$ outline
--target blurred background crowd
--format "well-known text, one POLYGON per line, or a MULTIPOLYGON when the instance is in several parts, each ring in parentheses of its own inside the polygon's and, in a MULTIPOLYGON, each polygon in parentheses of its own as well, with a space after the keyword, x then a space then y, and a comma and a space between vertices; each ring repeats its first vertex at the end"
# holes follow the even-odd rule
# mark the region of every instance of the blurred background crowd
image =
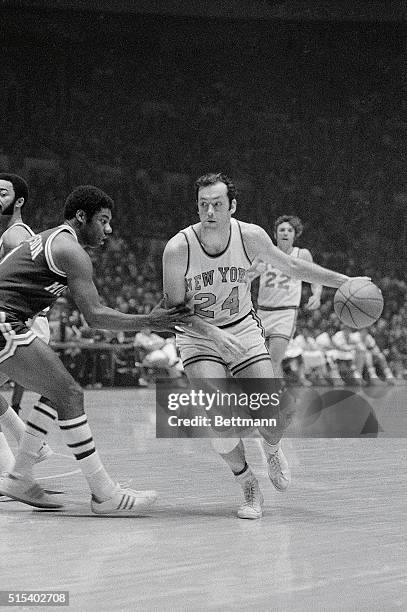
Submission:
MULTIPOLYGON (((407 375, 407 281, 405 264, 407 253, 407 167, 406 163, 407 99, 405 24, 390 22, 264 20, 140 14, 129 12, 38 10, 27 8, 3 8, 2 24, 3 44, 0 128, 0 169, 20 173, 30 181, 31 197, 24 218, 36 231, 59 223, 64 199, 74 185, 92 183, 104 188, 115 200, 114 234, 103 251, 93 254, 96 287, 108 305, 128 313, 146 313, 161 298, 161 256, 165 242, 180 229, 196 221, 193 193, 194 178, 210 170, 223 170, 234 178, 239 190, 237 218, 259 224, 270 232, 277 215, 294 213, 302 218, 306 229, 299 245, 309 248, 318 263, 352 275, 368 275, 381 287, 385 301, 383 316, 368 332, 387 364, 367 365, 360 356, 365 338, 356 338, 349 372, 358 372, 365 382, 372 381, 373 366, 381 379, 389 379, 387 365, 396 379, 407 375)), ((158 351, 156 364, 179 374, 180 368, 169 339, 143 339, 89 330, 67 295, 51 312, 52 339, 68 366, 83 383, 91 385, 138 383, 149 379, 147 354, 158 351), (99 346, 98 357, 73 343, 99 346)), ((311 344, 319 338, 315 351, 323 351, 325 367, 338 347, 322 341, 325 333, 331 342, 341 329, 333 311, 333 293, 325 288, 321 310, 311 313, 301 310, 297 334, 287 359, 290 371, 304 367, 306 380, 329 379, 329 372, 310 365, 311 344)))

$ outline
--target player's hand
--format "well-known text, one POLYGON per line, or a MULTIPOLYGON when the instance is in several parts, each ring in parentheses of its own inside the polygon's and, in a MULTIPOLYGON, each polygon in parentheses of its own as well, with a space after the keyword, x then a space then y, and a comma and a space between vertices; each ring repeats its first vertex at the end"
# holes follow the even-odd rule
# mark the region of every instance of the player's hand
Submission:
POLYGON ((242 356, 246 350, 239 340, 232 334, 226 331, 219 328, 214 328, 214 333, 212 334, 212 338, 217 348, 222 356, 227 362, 242 356))
POLYGON ((356 280, 367 281, 371 281, 371 277, 365 276, 362 276, 358 277, 349 277, 346 282, 356 280))
POLYGON ((251 283, 253 280, 266 271, 267 267, 267 264, 257 256, 256 256, 253 261, 250 267, 246 270, 245 279, 246 283, 251 283))
POLYGON ((309 310, 311 311, 316 310, 320 307, 321 301, 319 296, 317 295, 311 295, 305 307, 309 310))
POLYGON ((146 327, 156 331, 164 331, 175 332, 175 327, 181 325, 191 315, 191 311, 183 304, 168 309, 164 308, 164 299, 162 299, 147 316, 147 322, 146 327))

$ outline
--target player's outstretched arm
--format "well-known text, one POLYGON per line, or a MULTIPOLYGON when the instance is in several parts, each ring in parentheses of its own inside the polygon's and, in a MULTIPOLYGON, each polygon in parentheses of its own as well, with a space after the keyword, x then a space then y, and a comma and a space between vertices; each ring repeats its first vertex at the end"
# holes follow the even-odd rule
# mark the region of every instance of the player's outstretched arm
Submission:
MULTIPOLYGON (((313 283, 311 285, 311 294, 305 307, 309 310, 316 310, 320 307, 321 303, 322 285, 313 283)), ((300 249, 299 257, 304 260, 311 262, 313 262, 313 258, 311 253, 308 249, 300 249)))
POLYGON ((248 272, 249 281, 250 280, 266 270, 267 265, 271 264, 287 275, 310 283, 328 286, 337 288, 342 284, 349 279, 349 277, 300 258, 294 258, 286 254, 276 247, 264 229, 259 226, 252 224, 242 224, 243 236, 247 252, 249 257, 252 261, 252 267, 248 272))
MULTIPOLYGON (((185 276, 188 264, 188 246, 185 237, 181 234, 177 234, 166 245, 163 256, 163 290, 167 301, 166 306, 173 306, 184 303, 186 298, 185 283, 185 276)), ((244 349, 240 342, 231 334, 205 321, 200 317, 192 313, 190 317, 180 326, 180 330, 192 335, 203 336, 211 339, 227 358, 231 355, 241 355, 244 349)))
POLYGON ((90 327, 101 329, 107 329, 121 331, 138 331, 144 328, 148 328, 159 331, 174 331, 176 325, 181 324, 188 315, 188 310, 183 306, 167 309, 163 308, 161 304, 157 306, 147 315, 131 315, 119 312, 102 304, 101 300, 93 281, 93 269, 91 261, 88 255, 80 245, 68 233, 62 233, 56 236, 52 244, 52 255, 56 266, 67 274, 67 283, 73 299, 90 327))

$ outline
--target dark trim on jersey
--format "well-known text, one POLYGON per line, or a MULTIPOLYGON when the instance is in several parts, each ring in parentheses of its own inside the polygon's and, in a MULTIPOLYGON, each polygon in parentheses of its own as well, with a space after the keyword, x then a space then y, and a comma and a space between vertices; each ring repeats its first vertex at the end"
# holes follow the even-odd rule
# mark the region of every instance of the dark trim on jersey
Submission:
POLYGON ((209 361, 219 363, 225 367, 228 367, 226 363, 221 358, 214 355, 209 354, 200 354, 202 355, 197 355, 193 357, 183 360, 183 366, 185 367, 194 363, 201 361, 209 361))
POLYGON ((194 234, 201 249, 207 257, 212 258, 210 259, 215 259, 225 254, 228 249, 229 248, 232 236, 232 224, 231 222, 229 235, 228 242, 224 250, 216 254, 209 254, 204 248, 198 236, 193 227, 194 226, 190 226, 194 234))
POLYGON ((251 314, 253 318, 257 324, 261 332, 263 338, 264 340, 266 336, 265 329, 260 318, 254 310, 253 311, 252 309, 251 314))
POLYGON ((188 273, 189 269, 190 259, 190 246, 187 234, 186 233, 183 229, 180 233, 183 234, 186 240, 187 246, 187 263, 186 270, 184 276, 186 277, 188 273))
POLYGON ((257 304, 257 310, 265 310, 268 312, 273 312, 276 310, 298 310, 300 306, 259 306, 259 304, 257 304))
POLYGON ((252 259, 251 261, 247 253, 243 237, 243 234, 241 229, 240 222, 236 219, 237 224, 238 226, 241 239, 244 253, 250 265, 252 265, 252 259))
POLYGON ((238 324, 248 317, 251 313, 251 311, 250 311, 245 315, 243 316, 239 319, 230 323, 229 323, 222 325, 218 325, 217 327, 221 329, 223 329, 231 327, 238 324))
POLYGON ((276 338, 280 338, 284 339, 288 341, 292 338, 292 334, 291 336, 287 336, 282 334, 270 334, 266 336, 267 341, 269 339, 276 338))
POLYGON ((298 310, 300 306, 289 305, 291 306, 285 306, 271 307, 258 305, 257 308, 259 310, 271 312, 273 311, 292 310, 290 309, 298 310))
POLYGON ((236 375, 246 368, 257 363, 261 361, 267 361, 271 363, 271 358, 268 352, 263 354, 260 354, 245 360, 230 369, 232 375, 236 375))

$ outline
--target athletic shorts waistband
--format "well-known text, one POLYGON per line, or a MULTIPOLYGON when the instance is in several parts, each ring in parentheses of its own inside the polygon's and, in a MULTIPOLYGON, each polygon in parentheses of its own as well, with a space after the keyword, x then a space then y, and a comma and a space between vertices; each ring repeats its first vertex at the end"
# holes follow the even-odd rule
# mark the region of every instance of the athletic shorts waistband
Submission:
POLYGON ((222 325, 218 325, 217 327, 221 329, 223 329, 231 327, 240 323, 246 319, 246 318, 252 314, 252 311, 249 311, 248 313, 239 319, 230 323, 222 325))
POLYGON ((262 306, 258 305, 257 308, 259 310, 271 312, 273 311, 292 310, 298 310, 299 308, 298 306, 294 306, 294 305, 274 307, 262 306))

